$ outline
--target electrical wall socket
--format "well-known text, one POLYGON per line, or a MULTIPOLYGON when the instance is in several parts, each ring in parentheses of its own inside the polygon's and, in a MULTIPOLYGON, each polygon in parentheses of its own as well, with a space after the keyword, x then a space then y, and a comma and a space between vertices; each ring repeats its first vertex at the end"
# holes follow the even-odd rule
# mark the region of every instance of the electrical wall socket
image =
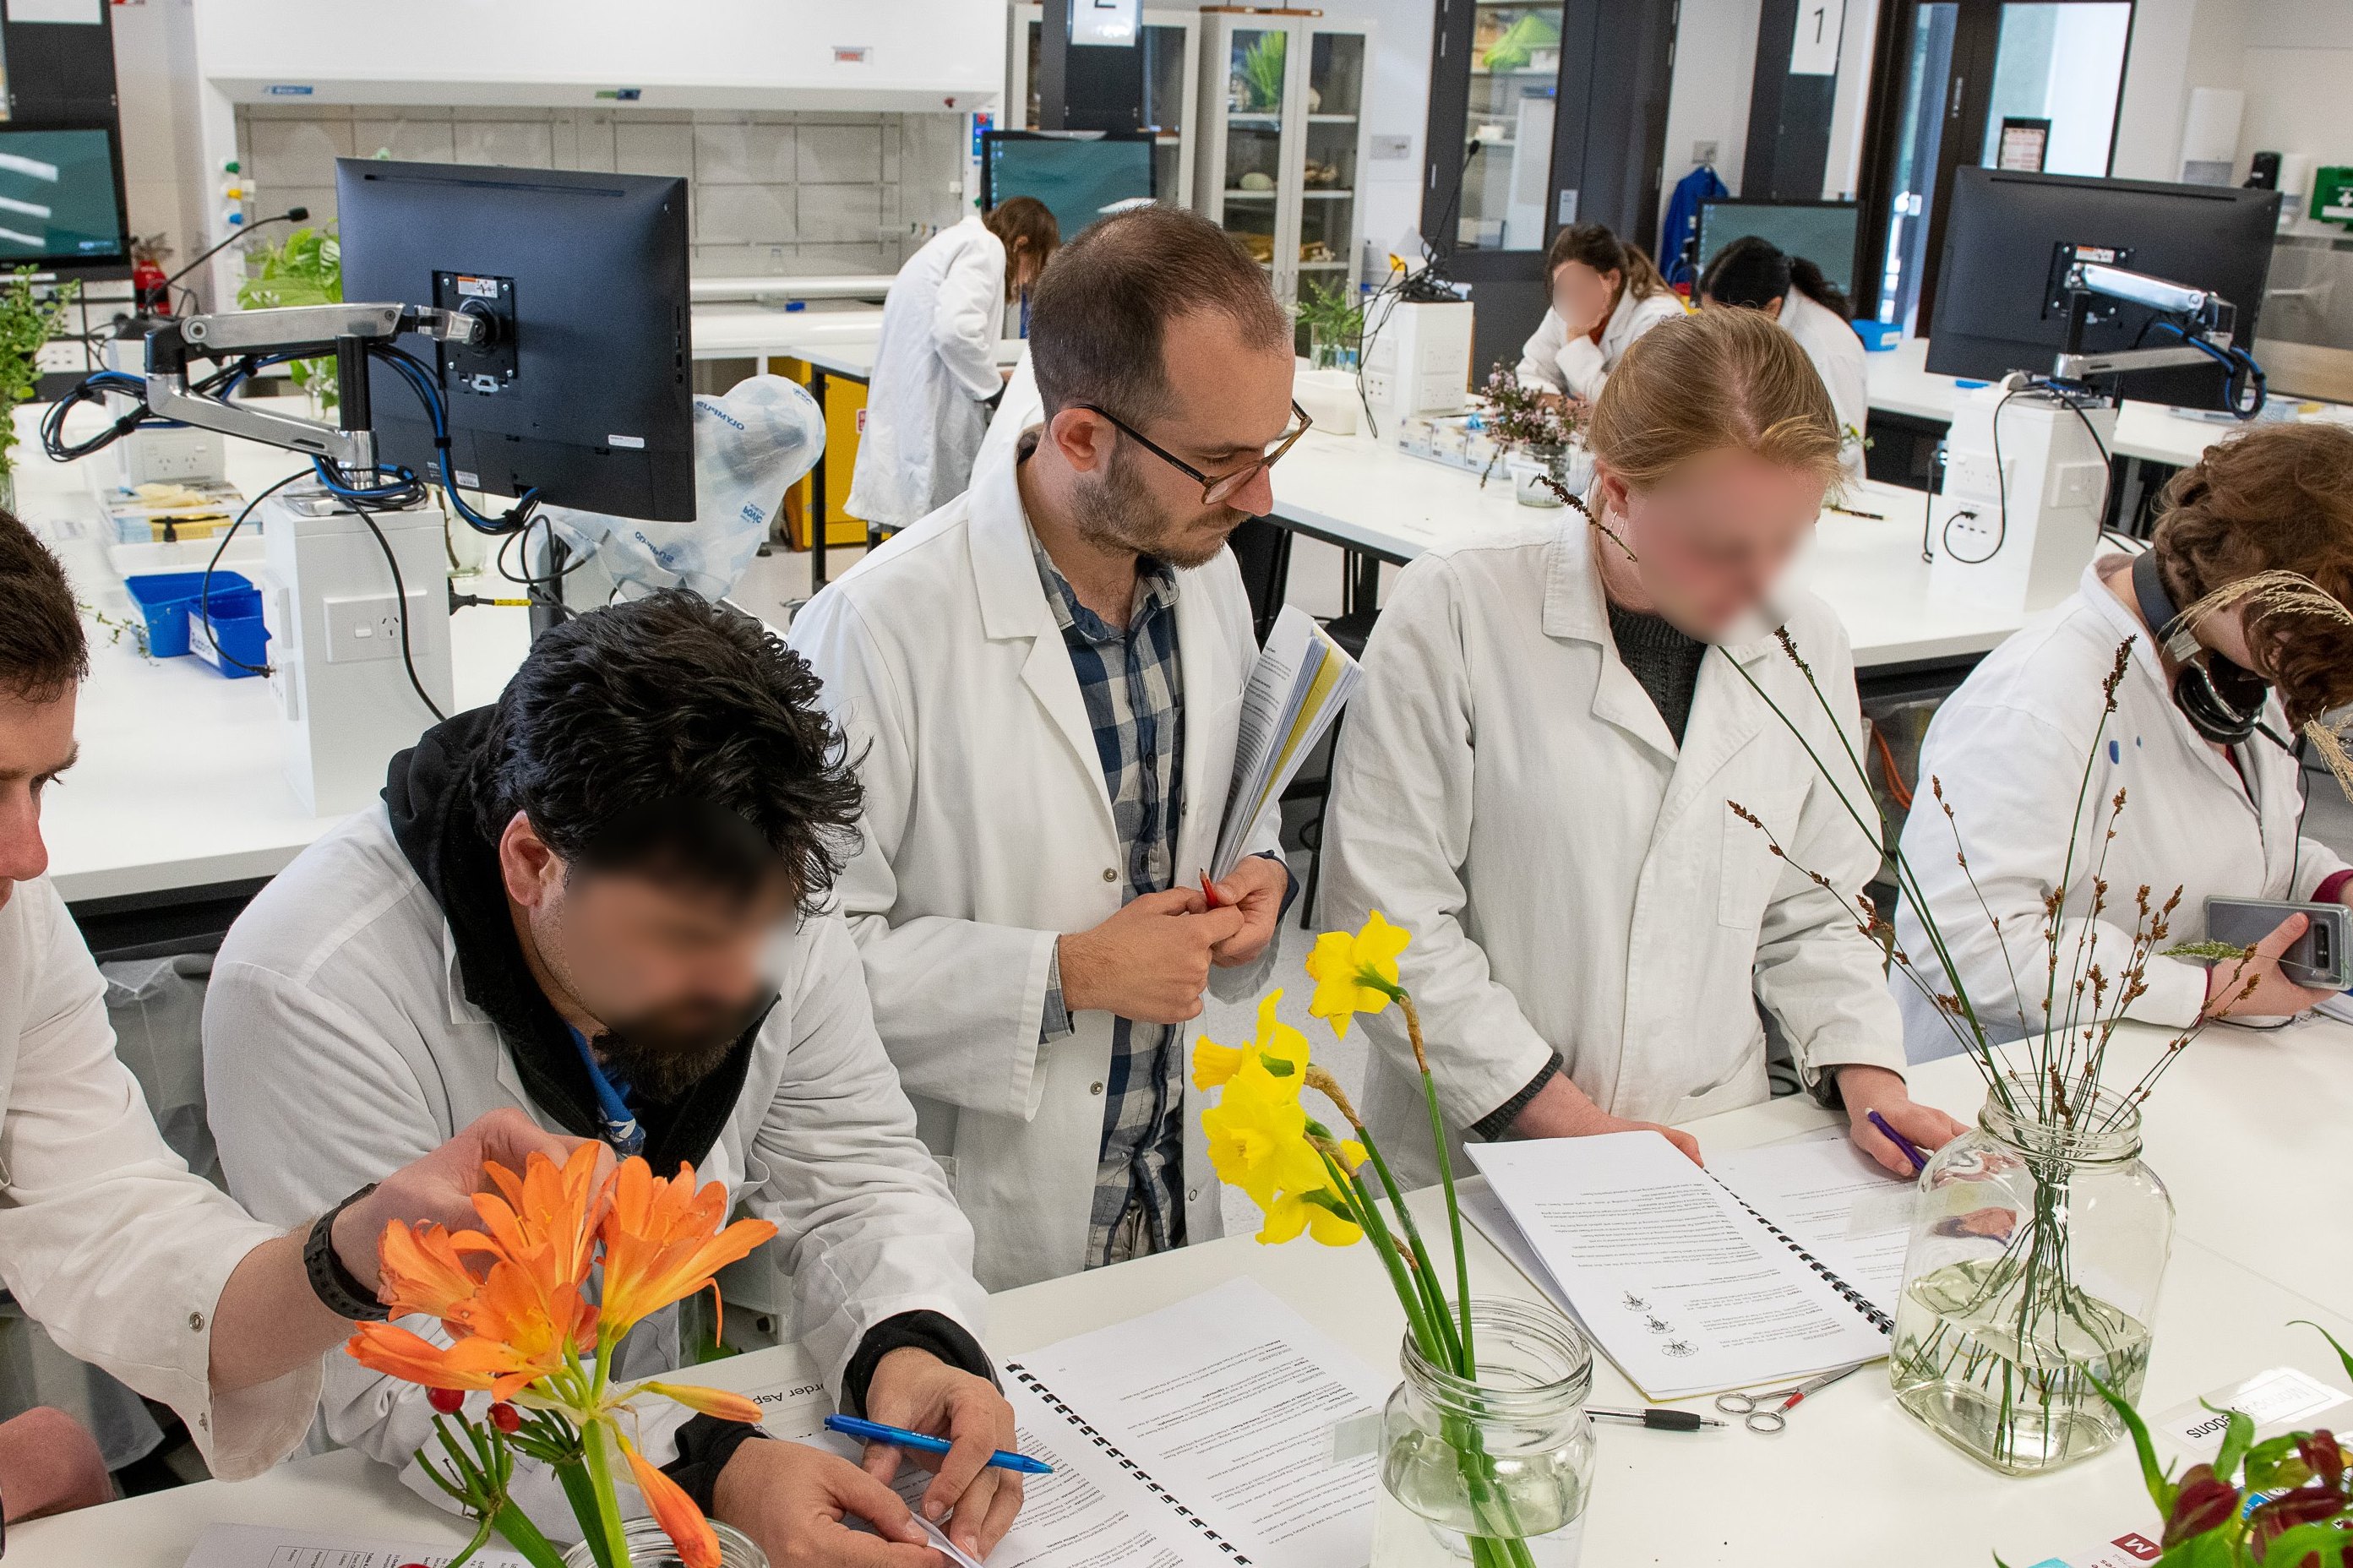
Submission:
MULTIPOLYGON (((329 663, 348 663, 400 658, 401 648, 401 621, 396 598, 387 594, 369 596, 327 597, 322 601, 328 638, 327 657, 329 663)), ((407 597, 411 614, 421 616, 427 606, 422 593, 411 593, 407 597)))
POLYGON ((2104 464, 2092 461, 2075 461, 2054 465, 2050 473, 2045 505, 2054 507, 2094 507, 2101 502, 2110 473, 2104 464))
MULTIPOLYGON (((2002 494, 2001 474, 1990 455, 1983 452, 1949 452, 1944 484, 1945 493, 1999 501, 2002 494)), ((2014 459, 2002 464, 2002 468, 2014 468, 2014 459)))
POLYGON ((1718 142, 1712 140, 1694 141, 1693 147, 1693 163, 1696 165, 1712 165, 1717 161, 1719 147, 1718 142))

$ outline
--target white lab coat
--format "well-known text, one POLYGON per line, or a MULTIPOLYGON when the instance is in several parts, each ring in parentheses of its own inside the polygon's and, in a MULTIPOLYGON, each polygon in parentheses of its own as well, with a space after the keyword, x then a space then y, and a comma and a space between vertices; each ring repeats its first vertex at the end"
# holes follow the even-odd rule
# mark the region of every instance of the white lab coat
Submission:
POLYGON ((992 415, 972 468, 976 474, 997 464, 1012 462, 1022 434, 1030 426, 1042 423, 1045 417, 1042 396, 1038 388, 1031 359, 1026 343, 992 415))
MULTIPOLYGON (((2259 734, 2236 751, 2254 790, 2179 713, 2144 626, 2099 580, 2114 555, 2088 566, 2074 595, 2042 613, 1982 661, 1933 718, 1922 750, 1915 803, 1901 840, 1981 1019, 2006 1039, 2040 1030, 2048 963, 2042 936, 2044 903, 2066 863, 2070 811, 2092 760, 2078 842, 2090 845, 2105 831, 2109 802, 2120 788, 2128 793, 2116 839, 2104 845, 2110 905, 2091 951, 2114 976, 2129 951, 2137 890, 2146 883, 2157 903, 2181 888, 2167 945, 2203 939, 2208 896, 2303 900, 2346 862, 2320 843, 2299 836, 2302 807, 2296 760, 2259 734), (2134 656, 2094 754, 2103 705, 2100 689, 2126 637, 2134 656), (1977 898, 1979 892, 2008 934, 2009 963, 1977 898), (1956 826, 1977 885, 1974 892, 1956 858, 1956 826), (1929 787, 1939 779, 1955 820, 1948 825, 1929 787), (2013 968, 2028 995, 2022 1006, 2010 978, 2013 968)), ((2193 962, 2159 956, 2148 960, 2146 992, 2129 1016, 2171 1028, 2190 1025, 2204 1003, 2206 969, 2193 962)), ((1960 1048, 1943 1016, 1896 976, 1909 1052, 1918 1060, 1960 1048)), ((2092 868, 2081 854, 2066 894, 2063 952, 2071 959, 2092 902, 2092 868)), ((1898 942, 1942 991, 1947 985, 1908 898, 1897 912, 1898 942)), ((2285 719, 2274 698, 2264 722, 2285 737, 2285 719)))
MULTIPOLYGON (((1873 945, 1857 931, 1852 910, 1785 867, 1727 801, 1758 815, 1795 857, 1851 893, 1871 877, 1878 858, 1799 744, 1727 661, 1737 659, 1828 757, 1844 754, 1831 722, 1760 617, 1705 657, 1682 747, 1618 653, 1583 522, 1502 541, 1428 552, 1405 571, 1369 641, 1364 685, 1345 718, 1329 809, 1325 926, 1356 925, 1372 908, 1414 933, 1400 974, 1420 1007, 1445 1122, 1457 1134, 1525 1088, 1556 1049, 1573 1083, 1612 1115, 1673 1124, 1760 1100, 1769 1094, 1761 1008, 1775 1015, 1810 1085, 1832 1065, 1865 1062, 1901 1070, 1900 1026, 1873 945)), ((1374 1047, 1364 1114, 1403 1180, 1434 1180, 1427 1113, 1398 1008, 1366 1019, 1374 1047)), ((1831 611, 1808 594, 1785 590, 1786 623, 1852 742, 1860 719, 1849 645, 1831 611)))
MULTIPOLYGON (((1868 419, 1865 349, 1849 321, 1793 287, 1784 300, 1778 322, 1807 353, 1829 393, 1841 430, 1866 431, 1868 419)), ((1845 447, 1841 456, 1850 473, 1860 477, 1863 467, 1863 449, 1859 440, 1845 447)))
MULTIPOLYGON (((206 1015, 206 1078, 215 1132, 232 1191, 263 1217, 288 1220, 321 1211, 366 1182, 417 1159, 489 1110, 517 1106, 544 1124, 491 1020, 465 996, 456 944, 439 906, 401 853, 382 806, 352 816, 302 853, 235 922, 216 963, 206 1015)), ((782 995, 762 1026, 733 1115, 695 1172, 700 1181, 724 1183, 731 1204, 779 1226, 769 1253, 792 1279, 797 1336, 809 1348, 837 1399, 845 1365, 870 1328, 902 1311, 937 1310, 979 1334, 985 1303, 969 1270, 971 1234, 914 1132, 913 1115, 875 1037, 855 949, 839 919, 825 917, 777 936, 766 961, 782 995)), ((426 1391, 377 1375, 340 1352, 329 1358, 322 1414, 325 1436, 400 1468, 410 1488, 440 1502, 410 1458, 431 1436, 426 1391)), ((680 1365, 674 1308, 648 1320, 625 1344, 617 1375, 649 1376, 680 1365)), ((669 1408, 645 1425, 649 1457, 667 1462, 678 1415, 669 1408)), ((430 1320, 405 1319, 406 1325, 446 1343, 430 1320)))
POLYGON ((1005 310, 1007 258, 1004 244, 974 215, 933 237, 899 270, 886 301, 847 510, 853 516, 891 530, 909 526, 965 489, 984 430, 983 401, 997 394, 1003 383, 995 360, 1005 310))
POLYGON ((1586 332, 1570 337, 1557 311, 1548 308, 1536 331, 1525 342, 1517 374, 1522 383, 1533 383, 1589 402, 1596 397, 1630 343, 1653 327, 1686 314, 1681 300, 1670 290, 1637 298, 1629 290, 1620 295, 1597 345, 1586 332))
MULTIPOLYGON (((1039 1036, 1057 935, 1098 925, 1122 907, 1121 850, 1084 699, 1035 563, 1012 460, 979 470, 971 491, 875 552, 814 599, 795 622, 790 640, 824 679, 827 700, 862 761, 865 842, 839 881, 840 901, 863 953, 881 1037, 976 1233, 980 1279, 994 1291, 1083 1268, 1114 1020, 1107 1012, 1073 1013, 1074 1034, 1041 1045, 1039 1036)), ((1231 554, 1221 552, 1209 565, 1176 574, 1179 660, 1185 709, 1182 810, 1175 864, 1182 879, 1209 863, 1229 784, 1243 686, 1256 655, 1250 610, 1231 554)), ((1208 1160, 1196 1103, 1183 1108, 1187 1239, 1221 1235, 1219 1188, 1208 1160)), ((1212 974, 1220 995, 1247 995, 1271 960, 1212 974)), ((1245 852, 1276 847, 1271 810, 1245 852)))
POLYGON ((0 911, 0 1280, 63 1349, 181 1413, 214 1476, 238 1480, 263 1471, 300 1446, 317 1398, 321 1373, 315 1363, 260 1386, 216 1396, 210 1386, 210 1342, 219 1294, 239 1261, 282 1228, 255 1221, 214 1185, 193 1174, 162 1140, 134 1078, 116 1057, 100 975, 53 885, 44 878, 18 883, 0 911))

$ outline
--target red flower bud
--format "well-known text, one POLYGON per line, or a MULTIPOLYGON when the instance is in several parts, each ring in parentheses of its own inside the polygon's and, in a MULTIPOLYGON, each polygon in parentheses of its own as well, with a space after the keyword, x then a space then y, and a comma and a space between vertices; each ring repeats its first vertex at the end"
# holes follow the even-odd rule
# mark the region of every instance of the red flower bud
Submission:
POLYGON ((2339 1489, 2346 1467, 2344 1452, 2330 1431, 2323 1428, 2298 1437, 2297 1447, 2306 1465, 2325 1486, 2332 1489, 2339 1489))
POLYGON ((444 1388, 433 1388, 428 1391, 428 1402, 432 1409, 442 1415, 456 1415, 461 1410, 465 1396, 462 1391, 444 1388))
POLYGON ((501 1433, 512 1435, 519 1429, 522 1423, 522 1418, 518 1409, 510 1403, 501 1401, 492 1404, 489 1408, 489 1416, 493 1426, 501 1433))
POLYGON ((2217 1478, 2210 1465, 2193 1466, 2184 1476, 2164 1533, 2162 1544, 2166 1549, 2222 1527, 2235 1518, 2241 1504, 2238 1489, 2217 1478))

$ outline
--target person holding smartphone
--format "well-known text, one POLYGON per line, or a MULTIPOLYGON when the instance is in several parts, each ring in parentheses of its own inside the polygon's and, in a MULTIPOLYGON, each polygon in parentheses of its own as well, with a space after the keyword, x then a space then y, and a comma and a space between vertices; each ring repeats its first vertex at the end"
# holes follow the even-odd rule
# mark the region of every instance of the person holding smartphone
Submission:
MULTIPOLYGON (((2062 917, 2116 971, 2129 953, 2137 889, 2146 884, 2155 906, 2180 889, 2165 946, 2205 939, 2209 897, 2343 903, 2353 877, 2340 855, 2304 835, 2298 734, 2305 723, 2353 701, 2353 626, 2327 612, 2256 598, 2179 626, 2179 613, 2211 593, 2267 572, 2295 573, 2340 605, 2353 602, 2353 430, 2325 424, 2265 425, 2216 446, 2168 484, 2148 552, 2095 558, 2072 596, 2039 616, 1987 658, 1936 713, 1926 737, 1903 846, 1981 1019, 2005 1038, 2041 1032, 2046 900, 2060 895, 2062 917), (2077 854, 2067 885, 2059 886, 2070 840, 2096 843, 2120 790, 2126 802, 2102 858, 2077 854), (2127 638, 2132 657, 2103 730, 2101 688, 2127 638), (2107 910, 2094 916, 2094 874, 2108 885, 2107 910)), ((2278 1017, 2303 1012, 2327 997, 2281 971, 2280 960, 2308 925, 2299 913, 2283 921, 2247 959, 2212 964, 2154 955, 2127 1017, 2175 1028, 2209 1016, 2278 1017)), ((1911 985, 1895 983, 1913 1060, 1959 1048, 1949 1020, 1911 985)), ((1925 929, 1908 900, 1896 917, 1897 945, 1917 956, 1929 951, 1925 929)))

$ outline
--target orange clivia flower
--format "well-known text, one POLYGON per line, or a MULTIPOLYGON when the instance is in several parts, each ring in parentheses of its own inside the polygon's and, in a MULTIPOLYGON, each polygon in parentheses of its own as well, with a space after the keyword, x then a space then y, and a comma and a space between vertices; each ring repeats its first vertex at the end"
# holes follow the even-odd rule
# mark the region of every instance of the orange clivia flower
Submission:
POLYGON ((644 1458, 633 1446, 624 1441, 624 1453, 652 1517, 670 1537, 686 1568, 719 1568, 720 1550, 716 1536, 700 1509, 675 1481, 644 1458))
POLYGON ((601 1319, 617 1345, 632 1326, 656 1310, 712 1286, 716 1270, 744 1257, 777 1234, 775 1226, 763 1220, 742 1220, 719 1230, 727 1208, 726 1188, 717 1181, 696 1189, 691 1167, 682 1163, 676 1178, 655 1178, 642 1158, 623 1161, 612 1180, 612 1202, 599 1227, 605 1251, 601 1319))
POLYGON ((495 1163, 485 1165, 486 1173, 500 1192, 477 1194, 472 1200, 485 1233, 465 1232, 454 1238, 459 1249, 501 1258, 521 1268, 550 1298, 560 1286, 584 1286, 594 1259, 596 1227, 606 1196, 595 1179, 599 1146, 583 1142, 561 1167, 542 1154, 532 1154, 521 1177, 495 1163))
POLYGON ((466 1265, 453 1234, 430 1221, 413 1227, 396 1220, 386 1229, 379 1247, 380 1294, 395 1315, 420 1314, 442 1320, 453 1335, 461 1331, 457 1320, 480 1289, 480 1280, 466 1265))
POLYGON ((757 1403, 740 1394, 698 1385, 683 1385, 650 1379, 633 1386, 624 1399, 641 1392, 654 1394, 695 1411, 720 1419, 755 1425, 763 1419, 757 1403))
POLYGON ((568 1282, 546 1296, 525 1269, 503 1260, 494 1263, 473 1298, 458 1305, 453 1321, 464 1331, 447 1350, 391 1324, 360 1324, 347 1348, 363 1365, 406 1380, 440 1387, 492 1390, 501 1400, 511 1399, 531 1384, 566 1367, 567 1351, 585 1354, 596 1342, 596 1312, 568 1282))

